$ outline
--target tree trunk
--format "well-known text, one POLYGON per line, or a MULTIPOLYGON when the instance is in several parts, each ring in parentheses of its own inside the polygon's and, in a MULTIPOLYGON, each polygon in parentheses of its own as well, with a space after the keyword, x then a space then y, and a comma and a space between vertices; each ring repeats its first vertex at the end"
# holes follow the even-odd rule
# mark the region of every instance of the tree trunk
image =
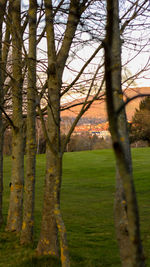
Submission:
POLYGON ((145 266, 140 235, 139 219, 137 203, 132 174, 132 166, 130 149, 127 126, 126 115, 124 110, 118 115, 117 111, 123 103, 123 98, 121 86, 121 45, 119 25, 119 15, 118 0, 107 0, 107 27, 106 38, 104 42, 105 54, 105 68, 106 86, 107 108, 110 127, 114 151, 116 157, 117 169, 117 189, 115 205, 115 221, 117 237, 119 245, 122 264, 123 267, 140 267, 145 266))
POLYGON ((58 108, 60 104, 59 93, 59 84, 56 77, 54 74, 49 76, 49 102, 51 105, 48 109, 48 118, 47 127, 48 137, 51 145, 53 144, 52 148, 47 143, 46 156, 46 173, 44 193, 44 202, 42 218, 41 233, 40 238, 37 249, 38 254, 51 255, 58 256, 59 249, 58 242, 58 230, 59 230, 60 237, 61 257, 62 267, 70 267, 70 263, 67 242, 67 238, 66 229, 61 215, 60 208, 60 192, 62 176, 62 156, 60 140, 60 109, 58 108))
MULTIPOLYGON (((0 226, 1 226, 3 221, 2 208, 2 204, 3 188, 3 127, 2 116, 2 112, 0 108, 0 226)), ((2 72, 1 68, 2 56, 2 25, 3 21, 0 17, 0 106, 3 106, 3 89, 2 72)), ((1 11, 0 14, 1 16, 1 11)))
POLYGON ((60 154, 58 157, 58 166, 59 172, 55 179, 54 194, 54 204, 55 202, 54 211, 55 217, 57 225, 59 231, 60 239, 61 259, 62 267, 70 267, 70 262, 68 246, 67 239, 67 234, 63 219, 61 214, 60 205, 60 191, 61 187, 62 169, 62 155, 60 152, 60 154))
MULTIPOLYGON (((3 135, 4 131, 3 129, 2 112, 0 108, 0 226, 2 225, 3 219, 2 207, 3 197, 3 135)), ((3 86, 2 61, 2 30, 4 17, 6 5, 7 0, 2 0, 0 4, 0 107, 3 107, 3 86)))
POLYGON ((54 195, 54 190, 56 177, 60 181, 61 177, 61 173, 59 161, 60 147, 60 120, 59 115, 60 117, 59 106, 59 89, 56 75, 53 74, 49 76, 48 84, 49 90, 49 101, 48 110, 47 129, 48 137, 52 145, 51 149, 47 143, 46 152, 46 174, 45 181, 44 196, 43 213, 42 218, 41 233, 40 238, 37 249, 38 254, 46 254, 58 256, 58 234, 55 216, 54 211, 55 206, 54 195))
POLYGON ((9 208, 7 222, 6 230, 19 232, 21 230, 22 222, 22 216, 23 194, 23 190, 24 168, 24 163, 23 140, 23 129, 22 106, 22 69, 21 50, 22 46, 21 37, 20 31, 21 32, 20 6, 20 0, 13 0, 12 3, 12 45, 13 47, 12 52, 13 70, 12 91, 13 113, 12 119, 14 126, 13 130, 12 143, 12 164, 11 183, 11 187, 9 208))
POLYGON ((29 15, 29 43, 28 66, 28 78, 27 101, 27 124, 26 147, 26 178, 25 182, 24 205, 24 212, 20 243, 25 244, 32 242, 33 238, 34 211, 35 181, 35 171, 36 149, 36 131, 35 127, 36 107, 36 101, 35 103, 36 95, 36 23, 37 1, 30 0, 29 15))
POLYGON ((66 62, 75 32, 80 19, 81 14, 84 9, 80 10, 80 1, 70 0, 69 13, 65 31, 61 47, 58 53, 56 53, 54 27, 54 17, 52 1, 45 0, 46 20, 47 48, 48 46, 48 111, 47 132, 45 128, 47 144, 46 156, 47 155, 45 186, 44 195, 44 202, 42 219, 41 234, 37 249, 39 254, 43 254, 58 255, 58 229, 60 234, 61 255, 62 267, 69 267, 70 265, 69 257, 66 234, 66 229, 65 229, 60 210, 60 190, 62 174, 62 156, 60 140, 60 98, 62 81, 62 77, 66 62))
POLYGON ((116 231, 116 235, 119 247, 121 260, 122 262, 122 266, 131 266, 130 264, 132 256, 132 252, 129 238, 128 225, 127 211, 127 207, 125 195, 124 190, 122 183, 122 180, 120 176, 118 171, 117 170, 116 179, 116 190, 114 207, 115 227, 116 231))
POLYGON ((42 221, 41 228, 40 241, 39 239, 37 250, 38 254, 49 255, 53 255, 57 256, 59 255, 58 250, 59 252, 58 241, 58 233, 55 216, 54 211, 55 206, 54 199, 54 194, 55 180, 57 176, 59 180, 60 179, 60 175, 58 167, 59 162, 58 161, 58 157, 55 155, 47 148, 46 155, 46 175, 45 179, 44 198, 43 206, 42 221))
POLYGON ((3 198, 3 130, 2 117, 2 113, 0 110, 0 226, 2 225, 3 219, 3 214, 2 210, 3 204, 2 206, 3 198))
POLYGON ((58 77, 56 69, 56 57, 55 44, 53 18, 53 14, 52 5, 51 1, 45 0, 46 14, 46 30, 47 36, 48 58, 48 110, 47 127, 47 131, 46 162, 46 172, 44 194, 44 198, 42 218, 41 233, 40 238, 37 249, 38 254, 46 254, 58 256, 58 234, 54 210, 55 205, 54 200, 54 189, 56 176, 60 178, 60 171, 58 167, 58 156, 60 152, 60 87, 58 81, 58 77))

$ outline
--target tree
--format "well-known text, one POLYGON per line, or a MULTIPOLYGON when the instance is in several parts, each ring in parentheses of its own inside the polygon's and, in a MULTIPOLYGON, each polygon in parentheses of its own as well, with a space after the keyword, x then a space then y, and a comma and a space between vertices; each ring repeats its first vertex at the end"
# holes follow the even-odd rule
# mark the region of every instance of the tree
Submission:
POLYGON ((29 19, 29 51, 27 60, 28 62, 27 66, 28 68, 28 77, 27 100, 27 125, 26 148, 26 166, 27 164, 26 171, 25 189, 24 198, 24 212, 22 228, 21 235, 21 243, 25 244, 26 243, 30 243, 33 239, 33 235, 34 213, 34 206, 35 184, 35 170, 36 164, 35 166, 36 152, 36 130, 35 126, 36 114, 36 28, 37 6, 37 1, 30 0, 29 13, 28 11, 29 19))
MULTIPOLYGON (((3 107, 3 100, 4 102, 3 95, 3 85, 4 79, 3 81, 2 60, 2 31, 4 19, 4 17, 6 6, 7 0, 2 0, 0 4, 0 107, 3 107)), ((0 108, 0 227, 3 221, 2 208, 3 186, 3 128, 2 115, 2 111, 0 108)))
POLYGON ((140 109, 137 109, 133 117, 132 121, 130 137, 131 141, 132 142, 136 141, 141 140, 147 141, 149 146, 150 146, 150 125, 149 121, 150 115, 150 97, 146 97, 145 99, 141 101, 139 108, 140 109))
POLYGON ((11 12, 12 20, 11 34, 12 36, 12 66, 13 76, 11 80, 12 90, 12 103, 13 111, 12 120, 13 124, 12 151, 12 168, 11 181, 11 185, 10 190, 11 188, 9 208, 6 229, 9 231, 14 231, 18 232, 21 230, 22 222, 22 216, 23 194, 24 172, 24 162, 23 139, 23 128, 22 105, 22 88, 23 84, 22 69, 22 40, 21 31, 22 33, 21 25, 21 21, 20 0, 11 0, 12 8, 11 12))
POLYGON ((123 97, 121 85, 121 43, 119 25, 119 7, 118 0, 107 0, 107 18, 106 37, 104 41, 105 55, 105 67, 106 89, 106 96, 108 116, 114 152, 116 157, 117 173, 116 186, 117 188, 115 206, 115 218, 116 232, 119 245, 122 264, 122 266, 145 266, 140 235, 139 219, 136 195, 133 182, 132 167, 131 155, 128 135, 126 115, 124 109, 118 114, 117 112, 121 105, 123 105, 123 97))
POLYGON ((56 52, 55 36, 54 29, 53 6, 51 1, 45 0, 46 20, 47 45, 48 49, 48 113, 47 136, 46 165, 46 173, 44 197, 41 234, 37 249, 39 254, 43 253, 45 254, 58 255, 57 234, 57 226, 60 232, 61 248, 61 252, 62 266, 69 266, 68 251, 66 241, 66 231, 62 219, 60 212, 60 192, 62 173, 62 157, 63 153, 60 141, 60 96, 62 81, 62 76, 63 72, 75 32, 78 24, 80 20, 81 15, 84 10, 86 1, 84 1, 81 5, 79 1, 70 1, 69 13, 65 32, 63 42, 58 54, 56 52))

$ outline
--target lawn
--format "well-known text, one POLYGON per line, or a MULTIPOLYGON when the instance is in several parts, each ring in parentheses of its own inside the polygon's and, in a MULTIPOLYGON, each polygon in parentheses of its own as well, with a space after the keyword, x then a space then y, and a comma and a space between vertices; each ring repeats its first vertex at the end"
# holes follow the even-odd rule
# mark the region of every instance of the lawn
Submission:
MULTIPOLYGON (((61 197, 61 204, 63 216, 67 229, 71 263, 71 267, 104 267, 108 266, 117 267, 121 266, 115 235, 113 220, 113 206, 115 187, 115 163, 112 150, 101 150, 97 151, 93 151, 66 153, 64 156, 63 169, 63 179, 61 197)), ((37 169, 35 219, 35 236, 33 245, 29 247, 20 246, 18 237, 13 234, 5 233, 1 228, 0 237, 0 266, 51 266, 55 267, 60 266, 59 262, 52 258, 46 257, 37 258, 35 252, 40 230, 41 213, 42 209, 43 186, 45 169, 45 155, 37 155, 37 169)), ((149 177, 150 173, 150 148, 132 149, 135 182, 140 212, 142 236, 145 254, 147 262, 147 266, 150 266, 150 239, 150 228, 149 224, 150 218, 150 181, 149 177)), ((11 168, 11 157, 5 157, 4 162, 4 215, 6 220, 9 198, 9 187, 11 168)))

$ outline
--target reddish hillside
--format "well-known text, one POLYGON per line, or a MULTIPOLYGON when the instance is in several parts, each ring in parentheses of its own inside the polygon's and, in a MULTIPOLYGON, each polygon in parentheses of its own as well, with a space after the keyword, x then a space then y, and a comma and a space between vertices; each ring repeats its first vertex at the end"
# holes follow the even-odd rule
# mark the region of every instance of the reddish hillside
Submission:
MULTIPOLYGON (((89 118, 98 118, 103 120, 107 120, 106 108, 105 101, 103 100, 98 100, 100 101, 95 101, 91 106, 89 110, 84 114, 84 117, 89 118)), ((146 94, 146 93, 150 94, 150 87, 140 87, 138 88, 131 88, 125 91, 124 93, 125 99, 127 98, 131 98, 137 95, 139 95, 146 94)), ((139 104, 142 98, 140 97, 139 97, 128 103, 127 107, 126 105, 127 116, 128 120, 132 120, 132 116, 134 115, 135 109, 139 107, 139 104)), ((61 116, 64 117, 76 117, 81 108, 81 106, 77 105, 77 106, 70 108, 72 109, 67 109, 61 112, 61 116)), ((82 102, 83 102, 84 99, 78 99, 80 100, 76 100, 68 104, 73 105, 82 102)))

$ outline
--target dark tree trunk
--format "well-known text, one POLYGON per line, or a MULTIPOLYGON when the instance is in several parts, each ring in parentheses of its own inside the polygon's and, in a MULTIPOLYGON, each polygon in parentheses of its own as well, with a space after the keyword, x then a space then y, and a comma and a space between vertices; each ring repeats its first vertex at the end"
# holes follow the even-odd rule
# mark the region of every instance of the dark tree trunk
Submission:
POLYGON ((105 52, 105 66, 106 88, 107 108, 108 116, 114 151, 116 157, 117 171, 117 189, 115 205, 115 221, 117 237, 119 245, 122 264, 123 267, 129 266, 132 267, 140 267, 145 266, 140 235, 139 219, 137 203, 132 174, 132 165, 126 118, 125 112, 124 108, 121 113, 117 115, 117 111, 123 103, 123 98, 121 84, 121 45, 119 23, 119 13, 118 0, 107 0, 107 17, 106 38, 104 42, 105 52))
MULTIPOLYGON (((0 108, 0 226, 2 225, 3 219, 3 213, 2 211, 3 207, 2 203, 3 205, 3 147, 4 135, 3 122, 2 115, 2 111, 0 108)), ((4 17, 7 0, 2 0, 0 4, 0 107, 3 107, 3 83, 2 58, 2 30, 4 17)))

